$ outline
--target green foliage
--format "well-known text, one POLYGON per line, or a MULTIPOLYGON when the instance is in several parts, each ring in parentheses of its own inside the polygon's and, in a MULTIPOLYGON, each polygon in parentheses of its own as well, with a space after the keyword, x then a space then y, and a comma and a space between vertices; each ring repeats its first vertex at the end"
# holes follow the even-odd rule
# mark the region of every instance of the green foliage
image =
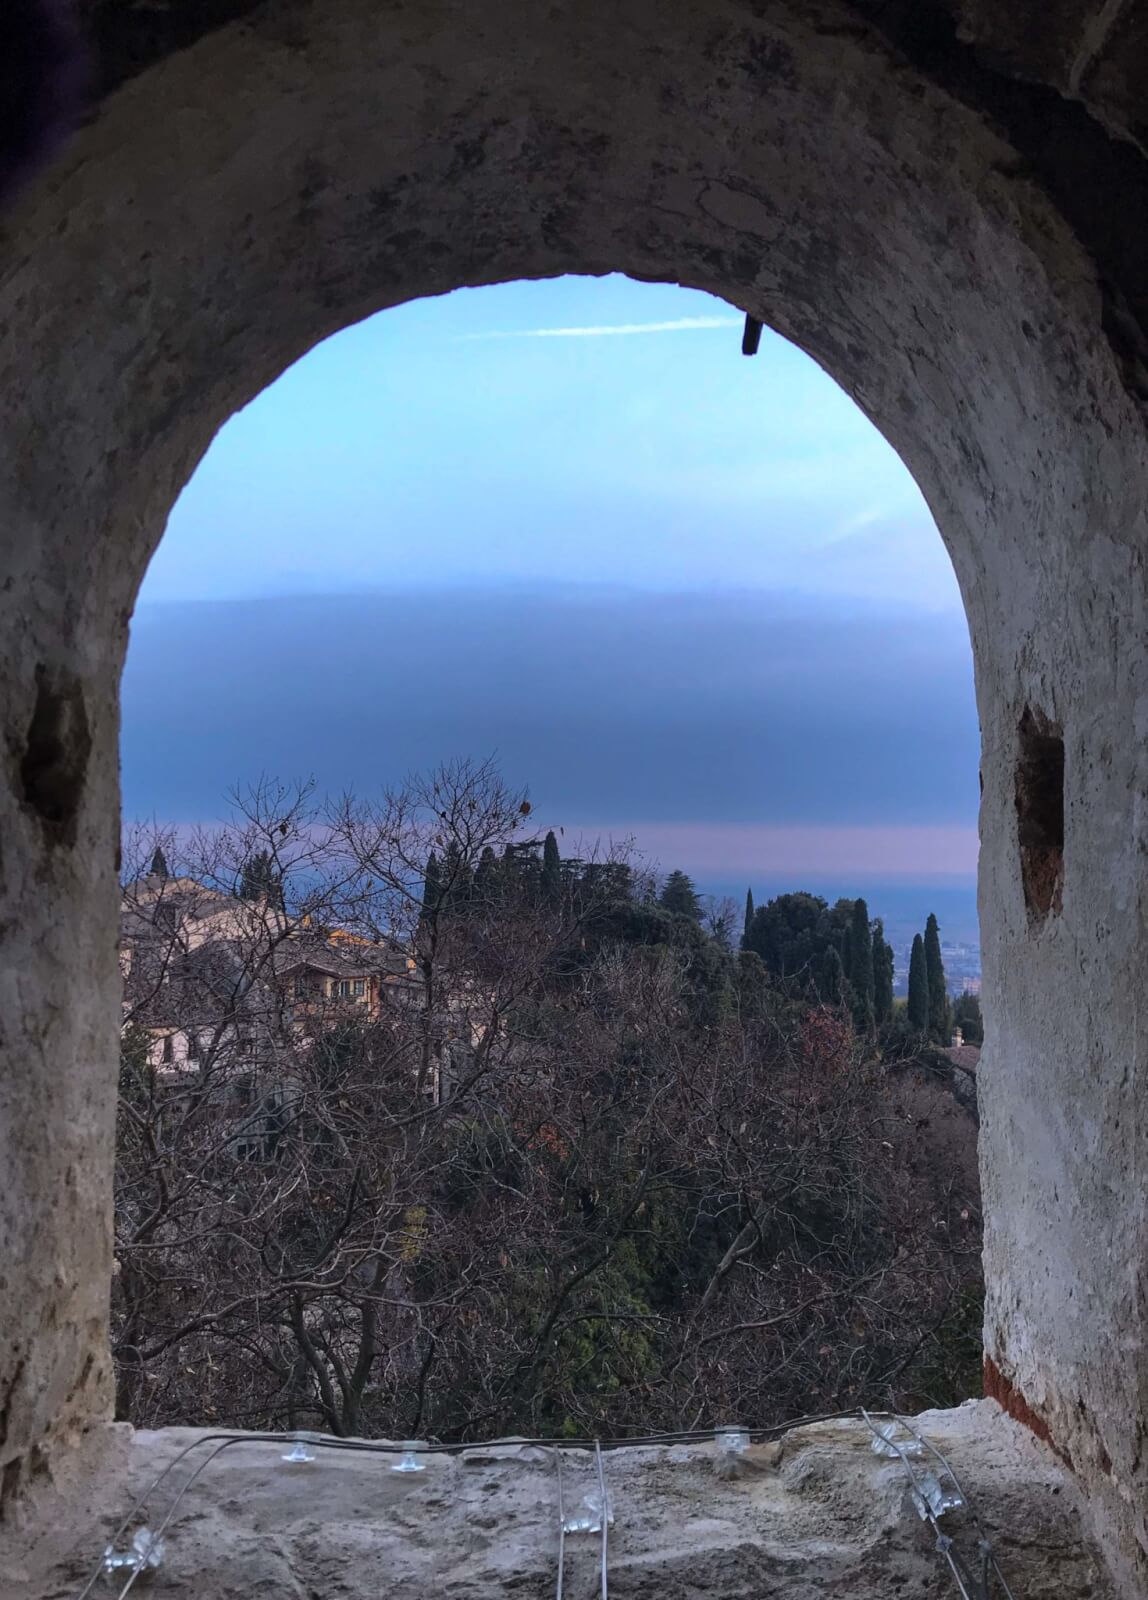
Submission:
POLYGON ((499 860, 492 847, 487 844, 482 851, 475 871, 474 882, 474 900, 479 906, 490 907, 496 904, 500 896, 502 881, 499 860))
POLYGON ((873 947, 868 908, 865 900, 858 898, 853 904, 849 932, 849 977, 853 995, 853 1015, 859 1031, 866 1036, 872 1033, 875 1017, 875 972, 873 947))
POLYGON ((893 1015, 894 961, 892 949, 885 939, 882 920, 878 919, 873 923, 872 938, 872 956, 874 980, 873 1003, 874 1019, 877 1027, 882 1028, 889 1023, 893 1015))
POLYGON ((240 898, 254 902, 266 900, 272 905, 283 906, 283 889, 272 855, 267 851, 259 851, 250 856, 243 865, 238 893, 240 898))
POLYGON ((910 1025, 919 1033, 928 1032, 930 1021, 930 998, 929 979, 924 945, 921 935, 914 935, 910 958, 907 1014, 910 1025))
POLYGON ((833 933, 829 923, 829 907, 823 898, 806 893, 791 893, 777 897, 756 910, 745 947, 758 955, 769 972, 777 979, 800 979, 807 983, 812 980, 814 964, 820 962, 833 933))
MULTIPOLYGON (((448 1097, 431 1104, 421 1077, 428 1033, 413 1000, 377 1016, 338 1017, 297 1051, 291 1034, 278 1041, 279 1098, 264 1080, 234 1109, 228 1067, 178 1086, 148 1065, 149 1033, 128 1027, 122 1054, 116 1312, 122 1374, 158 1328, 166 1341, 147 1384, 124 1381, 124 1415, 140 1421, 187 1421, 196 1403, 277 1427, 307 1415, 340 1432, 459 1438, 491 1431, 578 1436, 672 1426, 683 1413, 771 1422, 802 1410, 888 1403, 891 1390, 951 1404, 975 1387, 978 1358, 975 1224, 938 1232, 933 1183, 954 1220, 971 1215, 937 1163, 903 1164, 889 1183, 891 1114, 896 1058, 922 1060, 921 1034, 895 1041, 891 950, 864 901, 790 893, 757 908, 746 893, 744 949, 734 955, 684 872, 672 872, 657 900, 625 862, 563 860, 555 834, 466 854, 432 823, 422 894, 421 945, 440 931, 448 999, 481 1023, 464 1036, 474 1076, 454 1073, 448 1097), (363 1383, 324 1385, 293 1340, 363 1383), (159 1173, 166 1206, 161 1239, 150 1235, 159 1173), (882 1068, 870 1061, 875 1020, 881 1023, 882 1068)), ((275 886, 274 861, 265 851, 245 863, 244 892, 257 899, 275 886)), ((914 941, 920 1031, 929 1024, 928 973, 923 940, 914 941)))
POLYGON ((703 915, 702 906, 691 879, 682 871, 674 870, 669 875, 659 897, 659 904, 673 914, 689 918, 700 925, 703 915))
POLYGON ((850 927, 849 942, 850 955, 849 972, 850 981, 859 999, 873 1003, 875 984, 872 937, 866 900, 858 898, 853 904, 850 927))
POLYGON ((743 942, 744 949, 759 956, 770 974, 793 994, 816 997, 829 1004, 848 1004, 860 1033, 872 1033, 875 1007, 875 972, 868 909, 864 900, 840 899, 832 908, 822 897, 800 892, 782 895, 756 909, 743 942))
POLYGON ((974 994, 962 994, 955 998, 952 1004, 951 1026, 960 1028, 966 1044, 979 1045, 983 1044, 984 1031, 982 1012, 979 997, 974 994))
POLYGON ((837 945, 829 945, 824 954, 818 979, 818 989, 822 1000, 831 1005, 840 1005, 845 1001, 847 984, 843 965, 837 945))
POLYGON ((944 1045, 948 1045, 951 1032, 946 981, 940 946, 939 929, 935 915, 930 913, 927 920, 924 938, 924 949, 928 979, 929 1003, 929 1030, 936 1041, 944 1045))

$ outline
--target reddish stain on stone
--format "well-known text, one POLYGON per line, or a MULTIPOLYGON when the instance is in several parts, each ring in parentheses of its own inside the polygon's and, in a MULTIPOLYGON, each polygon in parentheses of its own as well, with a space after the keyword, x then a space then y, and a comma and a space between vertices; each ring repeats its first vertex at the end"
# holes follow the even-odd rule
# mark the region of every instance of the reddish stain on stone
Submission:
POLYGON ((1057 1445, 1046 1422, 1034 1410, 1019 1390, 1002 1374, 990 1356, 984 1357, 984 1392, 987 1397, 995 1400, 1008 1415, 1030 1430, 1038 1439, 1047 1444, 1062 1461, 1071 1469, 1072 1463, 1068 1453, 1057 1445))

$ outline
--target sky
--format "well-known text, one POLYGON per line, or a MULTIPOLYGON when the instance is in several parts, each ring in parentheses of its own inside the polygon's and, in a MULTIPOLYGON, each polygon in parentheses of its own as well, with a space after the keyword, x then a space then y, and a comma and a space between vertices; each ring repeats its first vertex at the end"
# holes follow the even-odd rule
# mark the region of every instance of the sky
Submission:
POLYGON ((609 276, 508 284, 411 303, 351 327, 315 348, 223 427, 179 499, 139 597, 125 678, 123 748, 125 814, 179 823, 219 816, 227 789, 264 774, 365 790, 451 756, 497 754, 508 780, 529 786, 537 815, 577 835, 629 837, 665 868, 681 865, 715 888, 746 882, 971 884, 975 873, 978 739, 967 629, 950 562, 921 495, 898 457, 838 387, 798 350, 767 330, 756 358, 740 355, 741 315, 704 294, 609 276))

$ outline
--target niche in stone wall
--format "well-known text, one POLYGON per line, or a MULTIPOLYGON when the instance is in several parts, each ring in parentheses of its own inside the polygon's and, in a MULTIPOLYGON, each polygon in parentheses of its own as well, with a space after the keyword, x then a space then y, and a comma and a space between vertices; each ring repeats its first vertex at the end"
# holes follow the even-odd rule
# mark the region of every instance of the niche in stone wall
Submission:
POLYGON ((1023 888, 1031 925, 1040 925, 1052 912, 1060 913, 1062 897, 1064 836, 1064 744, 1062 730, 1040 712, 1026 706, 1018 726, 1019 745, 1015 795, 1023 888))

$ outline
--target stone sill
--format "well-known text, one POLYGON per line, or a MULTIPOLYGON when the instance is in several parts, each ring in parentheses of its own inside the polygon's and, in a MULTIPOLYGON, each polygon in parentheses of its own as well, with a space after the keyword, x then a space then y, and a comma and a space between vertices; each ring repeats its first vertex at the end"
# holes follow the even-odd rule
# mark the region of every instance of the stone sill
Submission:
MULTIPOLYGON (((282 1445, 252 1438, 215 1459, 186 1496, 167 1534, 164 1566, 132 1593, 214 1600, 250 1600, 254 1597, 433 1600, 491 1600, 513 1590, 529 1597, 553 1594, 557 1559, 556 1480, 551 1453, 523 1446, 494 1461, 489 1451, 429 1458, 425 1473, 393 1474, 385 1457, 323 1451, 314 1464, 285 1465, 282 1445)), ((615 1597, 656 1595, 658 1600, 731 1600, 782 1593, 797 1600, 957 1594, 929 1533, 908 1502, 902 1464, 874 1456, 865 1424, 848 1420, 797 1428, 778 1446, 753 1447, 736 1479, 717 1479, 713 1444, 609 1450, 604 1465, 617 1519, 610 1538, 610 1591, 615 1597)), ((961 1476, 1017 1600, 1110 1600, 1114 1594, 1086 1529, 1077 1488, 1052 1453, 987 1400, 919 1417, 919 1430, 945 1453, 961 1476)), ((138 1432, 112 1425, 92 1432, 22 1508, 20 1522, 0 1539, 3 1600, 68 1600, 77 1595, 116 1523, 154 1474, 206 1430, 138 1432)), ((566 1586, 579 1600, 597 1593, 598 1538, 574 1534, 567 1539, 566 1586)), ((571 1450, 564 1455, 567 1504, 594 1483, 593 1454, 571 1450)), ((968 1521, 958 1512, 945 1520, 964 1549, 975 1550, 968 1521)), ((119 1591, 101 1578, 93 1593, 100 1600, 119 1591)), ((161 1492, 152 1503, 160 1516, 171 1502, 161 1492)))

